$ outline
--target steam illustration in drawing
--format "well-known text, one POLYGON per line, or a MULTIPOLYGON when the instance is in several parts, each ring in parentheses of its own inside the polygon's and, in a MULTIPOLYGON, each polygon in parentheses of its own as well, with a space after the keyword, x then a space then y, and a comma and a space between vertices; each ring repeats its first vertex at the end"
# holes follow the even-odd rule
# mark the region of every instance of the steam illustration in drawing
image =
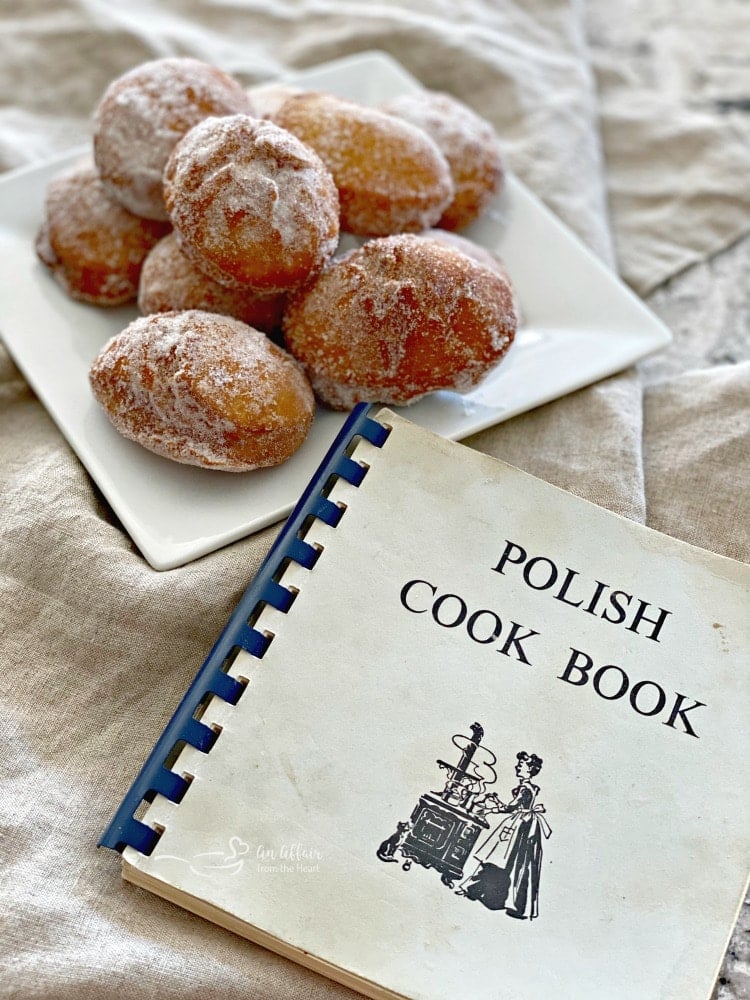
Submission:
POLYGON ((513 767, 517 784, 504 799, 490 787, 498 782, 497 755, 483 743, 484 729, 476 722, 471 725, 471 735, 454 734, 451 741, 461 754, 456 765, 438 759, 437 766, 448 774, 442 790, 422 793, 408 820, 397 822, 395 831, 382 842, 375 853, 383 863, 398 863, 408 872, 414 863, 440 873, 442 883, 469 901, 479 901, 488 909, 499 910, 516 919, 535 919, 538 915, 541 866, 544 842, 551 834, 536 778, 542 768, 542 758, 524 750, 516 752, 513 767))

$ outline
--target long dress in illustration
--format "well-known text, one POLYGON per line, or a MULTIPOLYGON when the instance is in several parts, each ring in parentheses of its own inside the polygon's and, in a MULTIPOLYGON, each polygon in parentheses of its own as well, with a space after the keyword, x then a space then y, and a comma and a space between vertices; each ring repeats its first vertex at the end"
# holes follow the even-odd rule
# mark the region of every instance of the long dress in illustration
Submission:
POLYGON ((481 901, 493 909, 504 908, 509 915, 523 919, 537 918, 543 839, 549 836, 551 831, 544 815, 544 806, 536 801, 540 788, 528 780, 524 780, 512 791, 513 801, 488 810, 508 814, 479 846, 474 855, 481 865, 465 885, 465 894, 481 901))

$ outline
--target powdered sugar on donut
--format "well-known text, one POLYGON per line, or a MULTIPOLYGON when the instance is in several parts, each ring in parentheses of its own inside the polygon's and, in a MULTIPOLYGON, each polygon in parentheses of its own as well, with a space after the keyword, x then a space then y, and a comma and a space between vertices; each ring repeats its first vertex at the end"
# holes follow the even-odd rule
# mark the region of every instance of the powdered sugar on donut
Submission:
POLYGON ((339 233, 337 192, 330 173, 316 154, 289 132, 269 121, 239 115, 223 118, 209 118, 194 128, 176 145, 165 170, 165 195, 169 213, 184 252, 210 277, 230 287, 248 286, 262 292, 281 291, 298 286, 321 269, 336 249, 339 233))
POLYGON ((465 228, 483 212, 492 196, 499 191, 502 184, 504 169, 497 137, 490 123, 452 95, 436 91, 425 90, 401 95, 382 105, 381 109, 428 133, 447 159, 455 189, 454 198, 436 224, 450 230, 465 228))
POLYGON ((523 323, 523 317, 517 295, 508 272, 501 258, 489 249, 453 231, 439 228, 424 231, 421 235, 427 238, 434 239, 456 248, 475 260, 483 266, 498 272, 511 288, 513 299, 513 305, 519 326, 523 323))
POLYGON ((94 155, 100 174, 113 195, 133 213, 149 218, 166 219, 167 215, 162 196, 162 176, 165 164, 174 146, 191 127, 207 116, 253 112, 251 100, 239 83, 218 68, 191 58, 167 58, 141 64, 114 81, 105 92, 94 114, 94 155))
POLYGON ((274 115, 274 119, 316 150, 333 175, 340 197, 342 230, 361 235, 382 235, 419 231, 434 225, 452 199, 454 191, 447 161, 434 141, 425 132, 378 109, 343 100, 327 93, 309 92, 290 97, 274 115))
POLYGON ((138 305, 143 314, 176 310, 197 309, 232 316, 266 333, 279 329, 284 301, 283 294, 259 295, 246 288, 238 289, 227 288, 207 276, 181 251, 176 236, 172 233, 160 241, 149 254, 142 269, 138 293, 138 305))
POLYGON ((334 261, 315 282, 292 297, 284 316, 284 331, 287 347, 304 366, 320 400, 337 409, 350 408, 354 403, 367 400, 396 404, 412 402, 431 391, 448 388, 462 393, 470 390, 497 364, 512 342, 517 324, 510 286, 500 273, 485 267, 453 247, 424 237, 406 234, 374 240, 334 261))
POLYGON ((95 395, 115 427, 124 435, 160 455, 184 463, 229 471, 244 471, 277 464, 287 459, 302 443, 311 425, 315 403, 309 385, 296 362, 258 331, 232 318, 195 310, 140 317, 106 344, 90 367, 90 381, 95 395))
POLYGON ((151 249, 169 230, 168 223, 140 218, 129 212, 110 196, 92 165, 74 166, 52 180, 46 190, 44 222, 36 241, 37 254, 50 269, 66 292, 75 299, 105 306, 118 305, 135 299, 143 261, 151 249))

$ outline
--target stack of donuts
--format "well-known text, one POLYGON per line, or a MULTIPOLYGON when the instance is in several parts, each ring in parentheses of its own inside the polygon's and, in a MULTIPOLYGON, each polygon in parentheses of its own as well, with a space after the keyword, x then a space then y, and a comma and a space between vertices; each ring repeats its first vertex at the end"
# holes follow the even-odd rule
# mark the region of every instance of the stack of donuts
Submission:
POLYGON ((316 403, 343 411, 362 401, 404 405, 438 389, 468 392, 499 362, 514 338, 517 322, 510 282, 499 260, 456 232, 478 219, 503 184, 503 166, 493 128, 468 107, 449 95, 424 90, 373 108, 326 93, 277 86, 246 89, 216 67, 188 58, 167 58, 139 65, 110 83, 94 113, 93 157, 50 182, 36 244, 37 254, 71 298, 105 307, 136 301, 141 315, 105 345, 90 364, 90 385, 111 422, 122 434, 164 457, 207 468, 240 472, 283 462, 299 448, 311 427, 316 403), (354 250, 339 252, 343 232, 358 238, 354 250))

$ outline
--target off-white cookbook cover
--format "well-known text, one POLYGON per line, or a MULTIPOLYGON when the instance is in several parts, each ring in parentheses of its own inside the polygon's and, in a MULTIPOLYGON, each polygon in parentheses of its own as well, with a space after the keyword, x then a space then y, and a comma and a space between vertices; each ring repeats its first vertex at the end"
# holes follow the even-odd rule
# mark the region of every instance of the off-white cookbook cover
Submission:
POLYGON ((505 998, 696 998, 708 995, 743 893, 748 851, 748 567, 652 532, 383 410, 377 418, 393 428, 382 449, 361 441, 352 457, 370 466, 358 488, 340 480, 329 497, 347 507, 336 528, 313 520, 305 539, 323 548, 312 571, 290 563, 281 582, 299 592, 286 615, 267 607, 254 627, 274 635, 261 660, 241 652, 229 672, 250 682, 236 707, 213 699, 201 719, 221 732, 208 755, 187 747, 173 768, 192 781, 179 805, 157 796, 144 821, 164 831, 150 856, 125 848, 125 876, 374 996, 505 998))

